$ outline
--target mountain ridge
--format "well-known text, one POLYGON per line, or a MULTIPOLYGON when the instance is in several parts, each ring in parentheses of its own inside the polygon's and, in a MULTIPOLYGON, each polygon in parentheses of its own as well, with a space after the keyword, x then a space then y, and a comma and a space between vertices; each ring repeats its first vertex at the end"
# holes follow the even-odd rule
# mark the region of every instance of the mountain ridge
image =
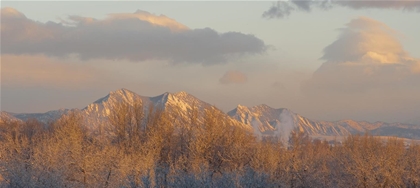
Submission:
MULTIPOLYGON (((231 124, 253 131, 257 137, 268 136, 277 136, 286 140, 291 131, 296 130, 302 131, 314 136, 346 136, 352 134, 362 134, 369 132, 386 136, 392 136, 392 130, 396 131, 395 136, 407 138, 411 138, 420 139, 420 126, 400 123, 392 123, 378 122, 372 123, 365 121, 355 121, 350 119, 337 121, 315 121, 302 116, 286 108, 273 108, 266 104, 262 104, 251 107, 240 105, 226 113, 184 91, 173 93, 166 92, 160 95, 152 97, 143 96, 122 87, 121 89, 109 92, 107 95, 89 104, 85 107, 81 109, 66 109, 54 110, 43 113, 14 113, 2 112, 2 120, 13 117, 25 121, 32 117, 43 123, 47 123, 56 120, 71 111, 76 111, 82 114, 85 124, 92 129, 96 129, 101 124, 107 123, 107 120, 112 110, 119 102, 123 101, 131 105, 138 101, 143 107, 144 113, 147 114, 148 108, 151 106, 170 112, 173 117, 177 117, 176 121, 185 122, 189 121, 190 113, 194 110, 202 111, 207 108, 213 108, 225 116, 231 124), (415 132, 415 134, 410 133, 415 132)), ((198 121, 203 121, 201 116, 198 121)))

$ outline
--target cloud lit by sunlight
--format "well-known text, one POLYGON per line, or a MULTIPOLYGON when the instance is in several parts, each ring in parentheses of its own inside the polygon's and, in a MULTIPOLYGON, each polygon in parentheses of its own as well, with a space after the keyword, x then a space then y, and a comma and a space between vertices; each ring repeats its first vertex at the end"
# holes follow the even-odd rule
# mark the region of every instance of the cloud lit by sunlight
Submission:
POLYGON ((132 14, 122 13, 110 14, 110 16, 108 19, 112 20, 117 19, 125 19, 136 18, 140 20, 146 21, 153 24, 154 25, 166 27, 170 28, 173 31, 182 31, 189 30, 189 28, 173 19, 170 18, 163 15, 154 15, 146 11, 138 10, 136 12, 132 14))
POLYGON ((219 80, 221 84, 242 84, 247 82, 248 81, 247 76, 243 73, 239 71, 227 71, 219 80))
POLYGON ((329 62, 339 63, 349 61, 353 62, 380 63, 387 63, 391 64, 396 63, 402 63, 410 59, 409 55, 404 50, 397 38, 398 33, 381 22, 365 17, 359 17, 361 18, 355 19, 348 23, 346 28, 341 29, 341 35, 337 40, 325 48, 323 59, 329 62))
POLYGON ((342 93, 346 93, 363 92, 377 88, 385 92, 393 92, 398 89, 405 88, 420 88, 417 81, 420 81, 420 77, 413 75, 420 60, 409 56, 398 40, 397 32, 380 22, 366 17, 362 17, 353 20, 342 29, 339 38, 324 49, 324 56, 321 58, 327 61, 314 73, 313 78, 303 85, 303 90, 307 93, 320 93, 330 95, 335 92, 342 93))
POLYGON ((158 16, 139 10, 133 13, 110 14, 108 18, 100 19, 78 16, 70 16, 60 23, 50 21, 45 23, 38 22, 30 19, 13 8, 2 8, 1 15, 2 54, 11 54, 15 55, 28 54, 42 54, 55 57, 67 57, 71 54, 75 54, 82 60, 98 59, 119 60, 129 60, 135 62, 151 60, 163 60, 173 63, 187 63, 208 65, 226 63, 230 58, 264 53, 267 48, 264 42, 253 35, 236 32, 219 33, 211 28, 197 29, 190 29, 172 19, 162 15, 158 16))

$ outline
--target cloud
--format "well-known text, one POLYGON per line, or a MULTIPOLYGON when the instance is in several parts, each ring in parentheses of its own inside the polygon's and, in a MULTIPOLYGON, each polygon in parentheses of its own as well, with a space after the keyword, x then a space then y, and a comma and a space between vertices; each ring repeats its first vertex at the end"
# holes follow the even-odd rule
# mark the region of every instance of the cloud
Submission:
POLYGON ((340 35, 335 41, 324 49, 324 55, 321 59, 326 60, 313 74, 311 78, 301 83, 302 103, 306 106, 303 110, 319 119, 326 119, 335 120, 352 118, 360 120, 396 122, 402 122, 418 115, 418 108, 420 104, 420 74, 417 70, 420 60, 412 57, 404 50, 398 39, 399 33, 383 23, 369 18, 362 17, 353 20, 340 30, 340 35))
POLYGON ((397 37, 397 32, 380 22, 366 17, 363 17, 353 20, 341 30, 341 34, 337 40, 324 49, 324 56, 321 58, 327 61, 316 71, 311 79, 303 84, 303 89, 306 94, 337 95, 360 93, 369 92, 374 90, 383 95, 388 93, 403 92, 410 90, 420 91, 420 74, 418 74, 418 67, 420 60, 412 57, 404 50, 397 37))
POLYGON ((283 18, 291 14, 292 11, 296 9, 290 5, 290 3, 283 1, 278 1, 266 11, 263 13, 263 17, 274 18, 283 18))
POLYGON ((15 55, 28 54, 42 54, 57 57, 65 57, 76 54, 81 60, 98 59, 127 59, 132 61, 161 60, 166 60, 173 63, 199 63, 207 65, 217 63, 224 63, 230 58, 245 55, 259 54, 265 52, 267 47, 262 40, 252 35, 234 32, 219 33, 210 28, 198 29, 191 29, 176 21, 163 15, 156 15, 140 10, 133 13, 110 14, 104 20, 78 16, 71 16, 59 23, 50 21, 45 23, 36 22, 28 18, 23 14, 12 8, 1 8, 1 20, 2 54, 11 54, 15 55))
POLYGON ((395 0, 391 1, 377 0, 363 1, 353 0, 345 1, 337 0, 333 0, 332 3, 338 5, 355 9, 378 8, 376 9, 389 9, 402 10, 419 11, 420 9, 420 1, 416 0, 395 0))
POLYGON ((243 73, 239 71, 227 71, 219 80, 220 83, 223 84, 242 84, 247 82, 248 81, 247 76, 243 73))
POLYGON ((382 63, 402 63, 411 59, 404 50, 397 38, 397 32, 393 30, 384 24, 375 20, 365 17, 361 17, 348 23, 346 28, 341 29, 341 35, 338 40, 337 40, 325 48, 323 59, 330 62, 338 62, 349 61, 353 62, 358 61, 368 61, 382 63))
POLYGON ((138 10, 133 14, 128 13, 124 13, 110 14, 111 19, 137 19, 151 23, 153 25, 158 26, 167 27, 173 31, 179 31, 179 32, 188 30, 190 29, 186 26, 174 20, 163 15, 156 16, 146 11, 138 10))
POLYGON ((314 8, 325 10, 331 9, 335 7, 345 7, 353 9, 388 9, 399 10, 416 11, 420 12, 420 1, 416 0, 391 0, 393 1, 375 0, 364 1, 354 0, 323 0, 319 1, 309 0, 291 0, 287 1, 279 1, 273 4, 268 10, 263 13, 263 17, 270 18, 283 18, 289 15, 294 11, 301 11, 310 12, 314 8))

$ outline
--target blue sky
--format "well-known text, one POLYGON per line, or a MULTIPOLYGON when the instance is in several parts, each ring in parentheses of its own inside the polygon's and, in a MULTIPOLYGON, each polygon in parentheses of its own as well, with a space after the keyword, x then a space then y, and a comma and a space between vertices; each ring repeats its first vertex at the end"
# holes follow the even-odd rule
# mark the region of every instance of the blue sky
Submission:
POLYGON ((326 11, 314 3, 308 12, 292 2, 288 2, 294 9, 291 14, 282 18, 269 18, 261 16, 273 5, 273 2, 24 2, 2 1, 2 12, 2 72, 1 110, 16 112, 41 112, 61 108, 81 108, 116 89, 127 88, 141 95, 152 96, 167 92, 186 91, 226 111, 233 109, 238 104, 250 106, 264 103, 276 108, 289 108, 295 112, 314 119, 325 120, 351 119, 373 121, 410 121, 418 116, 420 105, 420 81, 417 69, 420 56, 420 39, 419 4, 360 4, 366 7, 354 8, 352 4, 336 4, 326 11), (25 23, 39 23, 32 26, 43 32, 20 33, 3 30, 7 25, 20 21, 11 19, 11 14, 5 14, 9 8, 26 16, 25 23), (171 24, 179 24, 189 29, 174 32, 174 25, 142 26, 143 22, 128 22, 138 9, 148 13, 138 12, 134 15, 163 19, 162 14, 171 20, 171 24), (75 28, 92 43, 62 42, 63 33, 72 33, 75 28), (45 25, 50 21, 65 24, 56 31, 45 25), (133 34, 133 40, 124 41, 117 33, 133 34), (357 56, 349 59, 343 58, 357 51, 357 56), (88 33, 92 31, 108 34, 103 36, 88 33), (53 32, 54 39, 49 39, 45 33, 53 32), (102 41, 107 45, 94 46, 95 42, 102 41), (193 37, 189 43, 185 42, 184 37, 193 37), (132 33, 135 29, 142 29, 143 33, 132 33), (95 18, 94 22, 87 22, 87 18, 95 18), (323 51, 329 45, 333 50, 323 51), (137 44, 146 40, 146 45, 137 44), (30 44, 37 44, 32 50, 30 44), (54 48, 48 45, 54 42, 54 48), (118 44, 118 48, 111 47, 118 44), (336 54, 339 58, 332 58, 336 54))

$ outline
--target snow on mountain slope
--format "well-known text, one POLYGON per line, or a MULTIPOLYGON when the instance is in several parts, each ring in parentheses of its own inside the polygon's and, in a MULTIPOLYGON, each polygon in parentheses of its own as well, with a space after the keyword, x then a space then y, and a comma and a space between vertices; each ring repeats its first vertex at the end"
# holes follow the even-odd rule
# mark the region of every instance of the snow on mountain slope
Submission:
POLYGON ((252 126, 255 130, 259 130, 262 135, 266 135, 279 136, 284 139, 287 139, 291 131, 295 129, 306 132, 310 135, 324 135, 343 136, 348 135, 351 133, 343 127, 332 124, 323 124, 318 122, 312 121, 293 112, 288 109, 283 108, 277 109, 272 108, 266 105, 260 105, 249 108, 244 106, 238 105, 238 107, 227 113, 232 117, 237 120, 248 125, 252 126))
POLYGON ((331 122, 321 121, 320 124, 325 124, 337 126, 341 126, 343 127, 353 134, 362 134, 367 133, 378 136, 392 136, 411 139, 420 139, 420 125, 412 124, 393 123, 377 122, 371 123, 363 121, 341 120, 342 121, 331 122))
POLYGON ((252 126, 257 133, 261 135, 268 135, 279 136, 284 139, 286 139, 292 130, 296 129, 308 133, 311 137, 324 136, 346 136, 352 134, 362 134, 367 133, 378 136, 392 136, 411 139, 420 139, 420 125, 396 123, 391 123, 379 122, 371 123, 363 121, 344 120, 332 122, 324 121, 313 121, 284 108, 274 109, 266 105, 260 105, 249 108, 244 106, 238 105, 238 107, 227 113, 233 118, 245 124, 252 126))
POLYGON ((235 109, 229 112, 228 111, 228 115, 240 122, 251 126, 256 134, 260 136, 270 134, 274 134, 273 131, 275 131, 275 125, 277 124, 277 120, 274 119, 276 118, 271 118, 275 120, 273 121, 265 121, 265 119, 260 119, 261 117, 265 117, 270 115, 269 113, 265 113, 265 116, 262 116, 262 114, 254 113, 247 107, 246 106, 238 105, 235 109))
POLYGON ((46 124, 53 122, 58 119, 63 115, 69 112, 71 110, 67 109, 58 109, 60 110, 55 110, 49 111, 45 113, 29 113, 11 114, 15 117, 24 121, 28 120, 29 119, 36 119, 40 122, 46 124))
POLYGON ((100 125, 109 126, 108 118, 113 110, 120 102, 124 102, 130 105, 137 103, 142 104, 145 117, 146 117, 150 107, 157 109, 161 109, 169 114, 173 119, 174 125, 179 125, 190 124, 192 117, 198 123, 204 123, 204 119, 205 109, 211 108, 221 114, 222 118, 227 119, 230 124, 252 131, 258 136, 270 135, 278 136, 287 139, 291 131, 296 129, 308 133, 311 137, 322 136, 345 136, 351 134, 361 134, 368 132, 375 135, 394 136, 417 139, 420 138, 420 125, 378 122, 372 123, 361 121, 345 120, 333 122, 323 121, 313 121, 297 114, 285 108, 275 109, 265 105, 260 105, 249 108, 241 105, 226 114, 218 109, 186 92, 168 93, 153 97, 149 97, 141 96, 127 89, 121 89, 112 92, 81 109, 63 109, 51 111, 45 113, 21 114, 1 112, 1 121, 11 120, 20 121, 25 121, 30 118, 34 118, 44 123, 51 122, 72 111, 80 113, 84 120, 84 124, 92 130, 98 130, 100 125), (197 112, 196 116, 191 112, 197 112))
POLYGON ((12 114, 12 118, 17 118, 25 121, 30 118, 34 118, 44 123, 48 123, 58 119, 71 111, 78 113, 83 117, 83 124, 87 126, 90 130, 95 131, 110 126, 109 119, 108 119, 115 107, 121 102, 128 104, 129 106, 133 106, 136 102, 143 106, 143 111, 146 118, 149 112, 149 108, 160 109, 164 111, 173 118, 175 124, 182 124, 189 123, 192 117, 191 115, 194 110, 198 111, 196 121, 198 123, 204 123, 204 109, 211 108, 219 112, 228 120, 230 124, 252 130, 248 125, 238 122, 223 112, 207 103, 185 92, 169 93, 167 92, 161 95, 153 97, 149 97, 141 96, 127 89, 121 89, 116 91, 112 91, 104 97, 99 99, 82 109, 71 109, 73 110, 64 109, 52 111, 45 113, 36 113, 12 114))
POLYGON ((8 123, 13 122, 21 122, 23 121, 15 117, 11 114, 3 111, 0 111, 0 124, 8 123))
MULTIPOLYGON (((198 116, 196 120, 199 123, 203 123, 204 119, 204 109, 208 108, 212 108, 224 114, 224 113, 208 104, 185 92, 171 93, 165 93, 161 95, 153 97, 144 97, 126 89, 119 89, 121 90, 114 91, 84 108, 80 112, 84 118, 85 124, 92 129, 97 129, 99 125, 109 126, 108 118, 115 106, 120 102, 125 102, 132 106, 136 101, 143 105, 144 114, 147 116, 148 110, 152 105, 156 109, 161 109, 166 112, 173 118, 174 124, 179 125, 189 123, 191 119, 191 113, 195 108, 198 112, 198 116)), ((247 125, 240 123, 226 115, 226 117, 231 124, 249 129, 251 129, 247 125)))
POLYGON ((100 125, 105 124, 106 127, 108 123, 108 118, 112 111, 120 102, 124 102, 130 104, 134 104, 134 102, 138 102, 144 106, 147 106, 152 102, 147 98, 139 95, 133 92, 126 89, 121 89, 116 91, 112 91, 106 96, 95 101, 79 111, 83 118, 85 124, 88 128, 93 129, 97 129, 100 125))

